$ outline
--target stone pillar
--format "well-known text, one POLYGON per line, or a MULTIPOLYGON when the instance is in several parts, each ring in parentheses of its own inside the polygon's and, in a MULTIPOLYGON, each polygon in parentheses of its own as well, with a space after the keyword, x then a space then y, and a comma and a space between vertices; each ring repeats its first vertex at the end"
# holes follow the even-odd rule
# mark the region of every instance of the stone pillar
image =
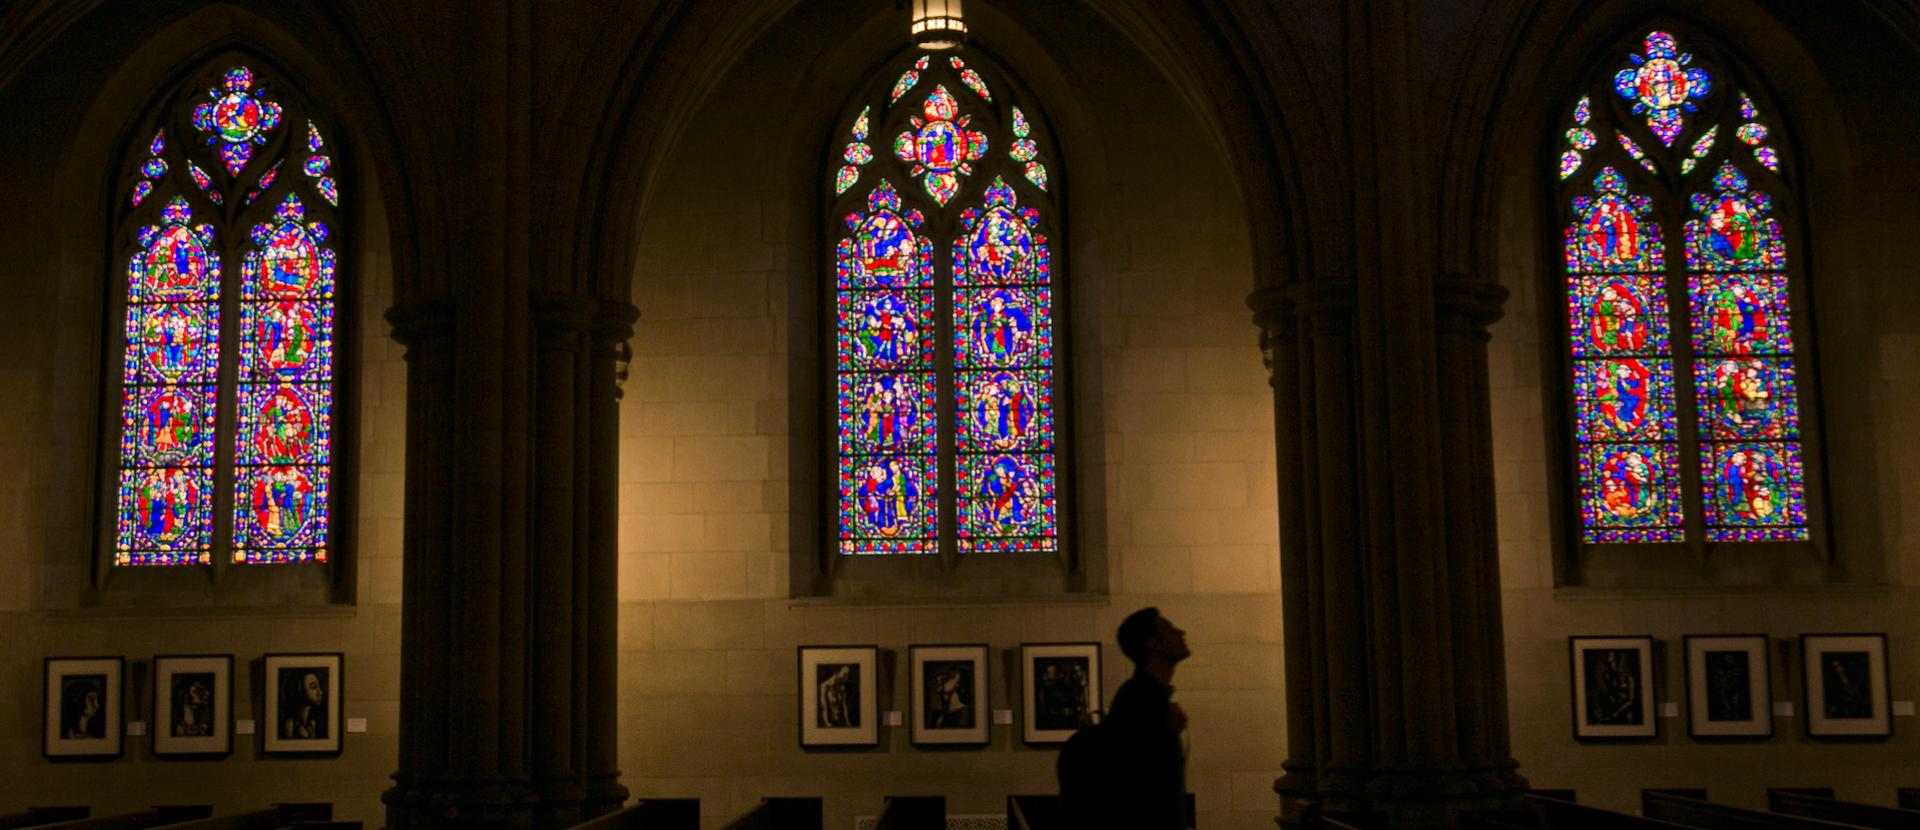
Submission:
POLYGON ((1463 808, 1487 805, 1524 786, 1508 750, 1485 359, 1485 325, 1497 317, 1504 294, 1497 286, 1453 280, 1440 283, 1433 306, 1437 375, 1426 384, 1405 384, 1406 364, 1393 365, 1387 337, 1359 323, 1366 314, 1376 323, 1407 311, 1375 296, 1363 303, 1357 283, 1333 280, 1259 290, 1250 299, 1274 390, 1290 751, 1275 789, 1283 798, 1283 824, 1293 824, 1308 808, 1383 812, 1395 827, 1444 827, 1463 808), (1440 414, 1424 433, 1403 425, 1410 396, 1429 396, 1423 408, 1440 414), (1426 458, 1438 463, 1401 464, 1404 457, 1426 458))
POLYGON ((618 807, 627 797, 616 766, 617 554, 617 410, 613 348, 630 336, 633 308, 572 294, 522 297, 529 321, 518 349, 505 331, 475 347, 457 334, 459 315, 452 302, 416 302, 388 312, 397 337, 408 345, 408 455, 403 600, 400 766, 384 799, 390 828, 470 827, 563 828, 618 807), (518 440, 478 440, 472 419, 486 417, 525 426, 531 436, 518 440), (460 383, 489 378, 497 388, 486 394, 460 383))

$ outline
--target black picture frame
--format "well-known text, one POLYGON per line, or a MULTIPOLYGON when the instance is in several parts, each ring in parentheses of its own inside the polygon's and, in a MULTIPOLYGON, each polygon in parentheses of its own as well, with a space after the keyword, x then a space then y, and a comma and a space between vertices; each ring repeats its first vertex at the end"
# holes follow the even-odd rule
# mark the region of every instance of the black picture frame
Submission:
POLYGON ((1683 640, 1686 664, 1685 674, 1689 738, 1701 741, 1742 739, 1763 740, 1773 735, 1770 639, 1766 634, 1728 634, 1724 635, 1686 635, 1683 640))
POLYGON ((1574 739, 1584 741, 1612 741, 1654 739, 1659 735, 1654 637, 1635 634, 1631 636, 1569 636, 1570 684, 1574 739))
POLYGON ((234 711, 233 654, 202 655, 158 655, 153 658, 153 679, 150 729, 152 753, 157 757, 183 759, 224 757, 233 753, 234 711))
POLYGON ((1021 645, 1022 703, 1022 740, 1029 745, 1062 744, 1082 727, 1099 722, 1102 704, 1102 644, 1095 642, 1073 643, 1027 643, 1021 645))
POLYGON ((324 653, 271 653, 264 655, 261 689, 264 716, 261 720, 262 751, 270 755, 293 756, 337 755, 343 751, 344 714, 344 654, 339 652, 324 653))
POLYGON ((990 743, 990 708, 989 647, 984 644, 909 645, 909 704, 907 713, 910 742, 915 746, 940 746, 949 747, 984 746, 990 743))
POLYGON ((872 747, 879 745, 880 694, 881 690, 879 649, 877 645, 808 645, 797 648, 798 720, 800 745, 804 748, 845 748, 872 747))
POLYGON ((1893 735, 1886 633, 1812 633, 1800 635, 1806 732, 1809 739, 1850 740, 1886 739, 1893 735))
POLYGON ((103 761, 119 758, 124 752, 124 692, 125 658, 121 656, 46 657, 43 666, 43 758, 60 761, 103 761))

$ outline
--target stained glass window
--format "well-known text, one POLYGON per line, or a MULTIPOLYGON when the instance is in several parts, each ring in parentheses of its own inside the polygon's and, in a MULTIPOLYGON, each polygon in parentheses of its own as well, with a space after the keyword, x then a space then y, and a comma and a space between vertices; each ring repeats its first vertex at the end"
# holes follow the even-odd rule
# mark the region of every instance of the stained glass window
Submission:
POLYGON ((1751 94, 1736 87, 1710 62, 1682 50, 1679 37, 1654 30, 1612 78, 1613 93, 1583 96, 1574 107, 1557 166, 1567 224, 1563 243, 1581 539, 1588 543, 1708 541, 1794 541, 1810 537, 1786 239, 1773 194, 1789 192, 1783 160, 1751 94), (1572 176, 1590 157, 1598 163, 1590 180, 1572 176), (1670 256, 1662 243, 1681 239, 1682 256, 1670 256), (1636 164, 1646 175, 1628 179, 1636 164), (1617 152, 1603 139, 1611 131, 1617 152))
POLYGON ((1058 548, 1055 376, 1056 278, 1048 229, 1056 225, 1036 122, 1017 105, 1018 89, 969 56, 912 56, 879 99, 854 108, 845 143, 833 161, 832 193, 841 199, 834 230, 838 547, 843 554, 1050 551, 1058 548), (893 158, 880 159, 867 151, 868 134, 895 135, 893 158))
POLYGON ((119 357, 121 395, 115 562, 119 565, 208 565, 220 550, 239 564, 327 561, 330 540, 336 260, 331 214, 314 210, 316 200, 329 210, 340 200, 332 160, 314 121, 292 130, 288 116, 305 108, 248 66, 233 66, 178 94, 163 107, 132 160, 124 218, 133 246, 123 257, 125 344, 119 357), (280 175, 289 164, 307 176, 280 175))

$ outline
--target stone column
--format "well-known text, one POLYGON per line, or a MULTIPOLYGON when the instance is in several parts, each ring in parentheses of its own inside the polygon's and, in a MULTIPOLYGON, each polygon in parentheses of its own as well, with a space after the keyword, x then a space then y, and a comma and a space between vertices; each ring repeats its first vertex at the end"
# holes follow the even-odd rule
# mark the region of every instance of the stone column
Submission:
POLYGON ((1444 280, 1434 302, 1435 375, 1428 384, 1405 384, 1406 364, 1396 365, 1377 323, 1408 310, 1376 296, 1363 303, 1354 282, 1331 280, 1260 290, 1250 297, 1274 391, 1290 751, 1275 789, 1283 798, 1283 824, 1292 824, 1309 808, 1382 812, 1398 827, 1444 827, 1460 809, 1492 803, 1524 786, 1508 753, 1484 342, 1486 324, 1497 318, 1504 294, 1496 286, 1444 280), (1424 409, 1440 413, 1437 428, 1411 432, 1404 423, 1409 396, 1428 396, 1424 409), (1387 457, 1428 457, 1438 464, 1387 463, 1387 457))
POLYGON ((400 766, 384 798, 390 828, 472 827, 563 828, 618 807, 627 797, 616 766, 617 530, 618 415, 614 383, 614 348, 631 334, 632 307, 570 294, 521 297, 530 323, 518 349, 504 333, 481 348, 464 348, 452 302, 413 303, 388 312, 397 336, 409 346, 407 512, 404 560, 400 766), (527 440, 483 440, 472 429, 477 392, 460 381, 491 376, 487 369, 500 370, 488 415, 529 429, 527 440))

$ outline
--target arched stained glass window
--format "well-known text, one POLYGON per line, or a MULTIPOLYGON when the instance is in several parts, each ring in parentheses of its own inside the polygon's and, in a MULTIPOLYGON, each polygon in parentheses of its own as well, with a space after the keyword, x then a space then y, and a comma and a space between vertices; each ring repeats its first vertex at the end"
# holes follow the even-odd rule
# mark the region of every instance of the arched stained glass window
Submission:
POLYGON ((1663 30, 1647 33, 1615 72, 1572 106, 1558 163, 1565 234, 1564 255, 1581 540, 1586 543, 1799 541, 1809 539, 1807 480, 1794 347, 1796 277, 1788 270, 1788 236, 1775 208, 1792 201, 1792 174, 1754 97, 1729 68, 1683 50, 1680 39, 1663 30))
POLYGON ((297 97, 241 64, 190 85, 164 104, 132 154, 119 224, 129 247, 122 255, 124 344, 119 351, 120 424, 114 559, 117 565, 207 565, 219 550, 238 563, 325 562, 330 548, 335 261, 332 219, 340 194, 322 131, 297 97), (280 176, 289 166, 305 176, 280 176))
POLYGON ((921 53, 905 58, 850 115, 832 182, 834 230, 838 547, 841 554, 1052 551, 1058 548, 1055 333, 1061 313, 1049 234, 1059 223, 1036 123, 1019 105, 1012 82, 954 55, 921 53), (891 153, 875 153, 874 140, 891 141, 891 153))

